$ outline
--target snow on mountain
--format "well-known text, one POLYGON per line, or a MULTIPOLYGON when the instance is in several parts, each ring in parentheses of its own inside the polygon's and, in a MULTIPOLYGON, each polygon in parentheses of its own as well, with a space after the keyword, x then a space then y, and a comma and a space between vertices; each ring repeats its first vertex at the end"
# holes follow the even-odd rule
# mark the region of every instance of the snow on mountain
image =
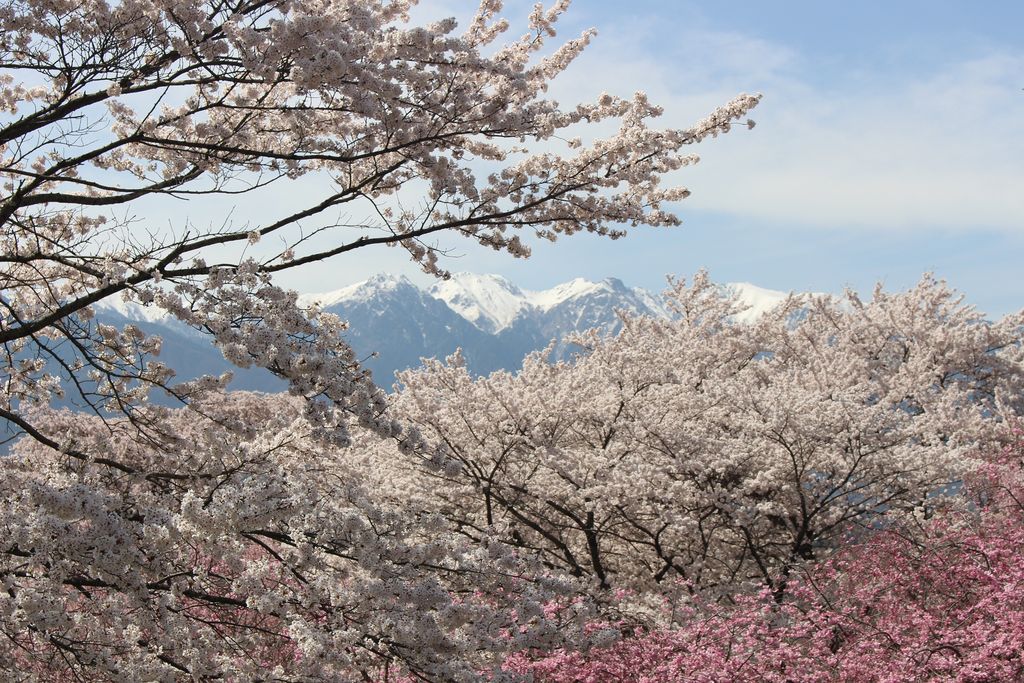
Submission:
POLYGON ((547 290, 532 292, 528 292, 527 296, 530 303, 543 311, 548 311, 567 301, 591 294, 602 289, 609 290, 608 282, 596 283, 580 278, 576 278, 568 282, 556 286, 547 290))
POLYGON ((360 301, 365 301, 384 292, 391 292, 406 287, 416 287, 406 276, 397 276, 385 273, 376 275, 366 280, 330 292, 299 294, 298 303, 303 306, 318 305, 322 310, 342 303, 360 301))
POLYGON ((631 289, 613 277, 596 283, 579 277, 546 290, 536 291, 521 290, 501 276, 457 273, 451 279, 434 284, 428 290, 430 295, 445 302, 451 309, 482 331, 491 334, 500 334, 513 327, 531 326, 545 333, 553 327, 554 336, 560 336, 565 326, 581 331, 588 322, 612 331, 617 322, 614 310, 621 309, 640 314, 667 316, 668 312, 659 298, 641 289, 631 289))
MULTIPOLYGON (((449 308, 478 329, 488 334, 497 334, 509 328, 518 317, 550 314, 567 303, 576 302, 585 307, 593 306, 595 300, 610 316, 616 307, 636 313, 668 317, 670 313, 661 296, 639 288, 629 288, 613 277, 596 283, 579 277, 545 290, 535 291, 523 290, 500 275, 466 273, 454 273, 449 280, 436 282, 422 293, 445 303, 449 308)), ((317 302, 322 309, 351 304, 408 288, 420 289, 404 276, 381 274, 369 279, 331 292, 300 295, 299 300, 305 306, 317 302)), ((744 282, 721 284, 722 291, 738 296, 740 302, 749 308, 735 317, 738 322, 750 322, 786 299, 788 293, 768 289, 744 282)), ((577 316, 581 325, 586 317, 577 316)))
POLYGON ((620 280, 611 277, 596 283, 579 278, 547 290, 529 293, 530 306, 526 307, 510 328, 510 332, 520 339, 520 344, 530 350, 545 347, 553 340, 552 360, 569 359, 577 350, 566 338, 573 333, 597 328, 604 334, 615 334, 621 329, 622 323, 619 313, 659 317, 667 314, 663 307, 651 305, 656 298, 643 290, 628 287, 620 280))
POLYGON ((114 295, 101 300, 93 305, 99 312, 110 311, 130 320, 151 323, 160 323, 168 321, 169 315, 166 311, 156 306, 145 306, 133 301, 126 301, 118 295, 114 295))
POLYGON ((734 316, 735 321, 743 323, 752 322, 785 300, 790 294, 775 290, 766 289, 746 282, 738 283, 727 283, 721 286, 722 290, 737 297, 739 302, 748 308, 734 316))
MULTIPOLYGON (((443 358, 461 347, 471 373, 484 374, 498 369, 517 370, 526 354, 546 347, 554 340, 552 360, 569 358, 577 350, 566 340, 571 334, 594 328, 613 335, 622 327, 617 311, 668 318, 671 314, 660 296, 610 278, 597 282, 578 278, 543 291, 524 291, 501 276, 458 273, 449 280, 421 289, 404 276, 380 275, 327 293, 299 295, 303 305, 314 304, 349 321, 345 337, 381 386, 389 386, 396 371, 419 365, 421 358, 443 358)), ((205 336, 173 320, 157 309, 114 298, 97 304, 97 315, 117 325, 132 319, 148 331, 165 337, 164 353, 171 366, 185 370, 189 375, 221 372, 232 369, 205 336)), ((746 283, 722 284, 721 291, 733 293, 749 308, 737 317, 738 322, 751 321, 785 299, 787 294, 746 283)), ((282 385, 266 373, 236 371, 240 388, 278 392, 282 385)))
POLYGON ((437 282, 428 289, 429 294, 443 301, 454 311, 481 330, 493 334, 507 327, 528 303, 528 299, 524 292, 503 277, 496 275, 481 275, 469 273, 456 273, 448 280, 437 282))
POLYGON ((396 371, 419 366, 422 358, 445 358, 461 346, 468 365, 477 373, 487 373, 506 366, 509 355, 495 343, 493 335, 480 329, 443 301, 404 277, 376 276, 355 285, 324 294, 302 296, 302 303, 318 302, 324 311, 337 315, 350 324, 343 337, 352 347, 364 368, 370 369, 375 380, 382 388, 391 386, 396 371))
POLYGON ((659 317, 668 318, 672 316, 670 309, 666 305, 664 297, 659 294, 655 295, 648 291, 643 289, 633 289, 638 298, 649 310, 653 312, 659 317))

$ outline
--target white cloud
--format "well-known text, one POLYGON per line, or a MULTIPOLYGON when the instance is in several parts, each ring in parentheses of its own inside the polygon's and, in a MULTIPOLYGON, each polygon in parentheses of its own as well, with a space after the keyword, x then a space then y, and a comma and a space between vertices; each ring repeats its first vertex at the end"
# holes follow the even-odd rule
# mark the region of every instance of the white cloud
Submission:
MULTIPOLYGON (((662 126, 686 127, 741 91, 762 91, 766 98, 753 114, 759 125, 752 131, 740 130, 697 147, 703 163, 680 172, 676 179, 694 192, 679 208, 684 219, 703 210, 734 218, 734 224, 755 230, 784 225, 809 236, 818 230, 850 231, 969 232, 978 228, 1024 236, 1024 166, 1019 155, 1024 143, 1024 51, 947 58, 929 70, 897 64, 883 73, 834 59, 823 65, 787 46, 737 32, 690 28, 680 31, 670 17, 649 15, 618 23, 602 20, 598 3, 578 1, 569 14, 558 38, 573 36, 586 25, 598 24, 599 38, 555 85, 550 94, 567 106, 596 97, 602 90, 626 96, 641 88, 666 109, 662 126)), ((634 279, 647 242, 606 243, 584 238, 539 247, 537 257, 527 264, 446 236, 442 241, 467 258, 445 260, 448 268, 481 272, 504 272, 521 284, 562 281, 606 263, 606 273, 634 279), (545 276, 544 268, 564 270, 562 279, 545 276)), ((302 290, 325 289, 360 280, 380 271, 403 272, 424 283, 401 249, 379 249, 293 273, 281 279, 302 290)), ((465 20, 472 8, 458 0, 431 0, 415 9, 418 21, 458 14, 465 20)), ((514 0, 504 14, 514 21, 525 17, 530 3, 514 0)), ((806 247, 804 259, 817 260, 829 246, 806 247)), ((814 286, 839 289, 843 280, 814 286)), ((866 263, 870 278, 882 276, 866 263)), ((667 269, 690 269, 683 261, 667 269)), ((749 258, 744 267, 757 268, 749 258)))
POLYGON ((701 183, 694 206, 748 216, 808 225, 875 228, 995 229, 1024 232, 1024 170, 1018 153, 1024 143, 1024 95, 1015 87, 1024 68, 1024 58, 1003 56, 964 63, 903 87, 827 93, 803 87, 783 87, 776 99, 769 92, 759 112, 761 127, 739 145, 735 143, 707 153, 707 165, 693 174, 701 183))
POLYGON ((745 220, 822 227, 873 229, 989 229, 1024 233, 1024 167, 1019 154, 1024 145, 1024 52, 996 54, 946 65, 926 74, 904 72, 898 64, 888 73, 836 73, 836 81, 827 87, 813 82, 815 66, 786 47, 738 34, 707 31, 678 34, 676 46, 646 45, 629 27, 612 31, 607 44, 597 44, 553 91, 567 102, 590 97, 595 87, 624 95, 641 88, 666 109, 664 125, 686 125, 742 90, 762 90, 766 98, 753 114, 759 126, 753 132, 739 131, 698 147, 704 161, 676 178, 695 192, 680 211, 708 210, 732 215, 745 220))

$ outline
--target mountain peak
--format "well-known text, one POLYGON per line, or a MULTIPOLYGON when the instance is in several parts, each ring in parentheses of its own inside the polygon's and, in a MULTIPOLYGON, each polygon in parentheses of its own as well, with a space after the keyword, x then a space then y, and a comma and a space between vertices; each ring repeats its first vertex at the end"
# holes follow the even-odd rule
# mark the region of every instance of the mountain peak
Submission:
POLYGON ((763 288, 747 282, 734 282, 720 285, 721 290, 736 297, 739 303, 749 308, 733 316, 739 322, 752 322, 785 300, 789 294, 785 292, 763 288))
POLYGON ((620 292, 625 292, 631 289, 625 285, 623 281, 618 278, 613 277, 609 277, 602 280, 601 284, 604 285, 613 291, 620 292))
MULTIPOLYGON (((385 383, 396 371, 418 365, 422 357, 443 358, 461 347, 472 373, 486 373, 497 369, 516 370, 526 354, 554 343, 552 359, 570 358, 575 348, 566 340, 570 334, 594 328, 612 335, 622 327, 621 313, 668 318, 673 315, 658 296, 610 277, 596 283, 580 277, 543 291, 523 291, 501 276, 457 272, 448 280, 435 282, 428 288, 421 288, 404 276, 382 274, 331 292, 301 295, 299 299, 304 306, 315 304, 352 322, 345 337, 370 371, 385 383)), ((148 332, 167 336, 174 341, 164 349, 182 359, 197 357, 203 362, 182 361, 184 367, 195 365, 197 372, 219 372, 229 367, 217 350, 211 351, 206 339, 172 318, 165 320, 160 310, 114 299, 97 304, 97 316, 123 326, 126 317, 148 332)), ((785 298, 787 294, 744 283, 721 284, 718 291, 735 295, 750 308, 736 316, 738 323, 751 321, 785 298)), ((246 387, 276 392, 282 388, 267 376, 248 375, 246 387)))
POLYGON ((484 331, 493 334, 508 326, 527 302, 525 295, 521 290, 501 275, 463 273, 454 273, 450 279, 435 283, 429 289, 430 295, 445 302, 449 307, 475 326, 484 331))
POLYGON ((358 300, 366 300, 378 293, 385 292, 392 292, 408 288, 419 289, 405 276, 386 273, 379 273, 365 280, 334 291, 319 293, 303 294, 299 296, 299 305, 308 306, 316 304, 323 309, 343 301, 358 300))
POLYGON ((467 272, 460 272, 452 273, 450 279, 440 282, 457 283, 467 286, 475 284, 502 288, 516 293, 520 293, 519 288, 503 276, 496 274, 482 274, 467 272))
POLYGON ((129 320, 154 323, 167 321, 170 317, 166 311, 154 305, 147 306, 133 301, 127 301, 120 295, 113 295, 99 301, 94 306, 100 309, 111 311, 129 320))
POLYGON ((607 286, 602 283, 595 283, 583 278, 574 278, 574 279, 546 290, 527 293, 530 303, 543 311, 548 311, 565 302, 594 292, 607 286))

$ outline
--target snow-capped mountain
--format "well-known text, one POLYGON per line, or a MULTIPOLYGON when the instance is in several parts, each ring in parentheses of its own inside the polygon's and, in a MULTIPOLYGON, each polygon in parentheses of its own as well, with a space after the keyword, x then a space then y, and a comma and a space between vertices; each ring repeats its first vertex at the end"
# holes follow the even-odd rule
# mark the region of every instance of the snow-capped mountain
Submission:
POLYGON ((368 302, 383 295, 404 290, 408 293, 408 287, 416 288, 406 277, 383 273, 374 276, 366 280, 349 285, 340 289, 324 293, 313 293, 299 294, 298 303, 303 306, 317 305, 321 310, 326 310, 340 303, 349 303, 359 301, 368 302))
MULTIPOLYGON (((524 356, 554 342, 553 359, 565 359, 574 351, 565 339, 575 332, 596 328, 613 335, 622 326, 618 311, 665 318, 670 315, 661 298, 645 290, 626 286, 622 281, 611 277, 598 283, 578 278, 543 291, 524 291, 501 276, 459 273, 422 291, 404 277, 378 276, 333 292, 302 296, 301 302, 319 302, 322 308, 351 321, 348 339, 381 384, 388 384, 395 370, 418 365, 421 357, 445 357, 461 346, 471 371, 482 374, 498 369, 517 370, 524 356)), ((750 307, 737 318, 749 321, 785 298, 786 294, 743 283, 723 287, 750 307)))
POLYGON ((481 275, 469 273, 456 273, 448 280, 437 282, 427 290, 432 296, 443 301, 453 310, 482 331, 493 334, 507 328, 522 310, 530 304, 529 296, 509 281, 499 275, 481 275))
MULTIPOLYGON (((616 311, 659 317, 668 317, 668 312, 658 299, 645 290, 629 288, 619 279, 609 278, 596 283, 578 278, 548 290, 529 293, 530 302, 548 330, 553 331, 567 330, 580 331, 596 327, 610 333, 619 330, 620 321, 616 311)), ((565 332, 551 336, 562 336, 565 332)))
POLYGON ((554 337, 562 336, 568 326, 576 331, 595 326, 605 327, 617 325, 616 308, 632 312, 655 315, 668 315, 657 298, 644 290, 627 288, 620 280, 610 278, 597 283, 578 278, 546 290, 538 291, 522 290, 501 276, 457 273, 451 279, 434 284, 427 290, 431 295, 443 301, 453 310, 483 332, 496 335, 527 321, 545 320, 541 327, 553 327, 554 337))
POLYGON ((372 370, 377 383, 386 388, 393 384, 395 371, 420 365, 422 358, 436 357, 443 358, 462 346, 469 366, 480 372, 489 372, 504 366, 505 360, 491 342, 491 335, 481 330, 441 300, 432 296, 403 276, 379 275, 365 281, 330 293, 301 296, 300 303, 318 303, 321 310, 339 315, 350 323, 345 337, 365 366, 372 370))
MULTIPOLYGON (((564 340, 573 333, 597 327, 610 335, 622 326, 617 311, 659 317, 670 315, 660 297, 611 277, 598 283, 578 278, 543 291, 525 291, 501 276, 461 273, 422 289, 403 276, 381 275, 330 292, 300 295, 299 303, 336 314, 349 322, 346 338, 382 387, 389 388, 397 370, 418 366, 423 358, 443 358, 461 347, 471 372, 483 374, 500 369, 517 370, 524 356, 555 341, 554 359, 564 359, 573 352, 564 340)), ((165 336, 164 359, 173 367, 187 369, 182 378, 232 369, 205 337, 150 308, 119 302, 101 302, 96 315, 117 325, 133 321, 147 331, 165 336)), ((737 318, 749 321, 783 300, 787 295, 743 282, 722 286, 750 307, 737 318)), ((283 385, 265 371, 236 372, 235 387, 275 392, 283 385)))
POLYGON ((118 295, 109 297, 96 303, 95 307, 101 312, 107 312, 118 315, 128 320, 158 324, 168 323, 170 316, 164 310, 156 306, 146 306, 133 301, 126 301, 118 295))
POLYGON ((743 323, 752 322, 785 300, 789 294, 784 292, 762 288, 750 283, 742 282, 738 283, 729 283, 721 286, 722 290, 730 295, 736 296, 739 302, 747 308, 733 317, 738 321, 743 323))

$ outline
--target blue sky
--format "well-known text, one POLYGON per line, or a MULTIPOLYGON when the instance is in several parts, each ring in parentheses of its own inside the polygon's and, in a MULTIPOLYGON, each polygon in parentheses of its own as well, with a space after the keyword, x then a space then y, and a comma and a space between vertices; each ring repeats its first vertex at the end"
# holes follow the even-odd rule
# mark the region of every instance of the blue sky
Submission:
MULTIPOLYGON (((703 162, 674 178, 694 193, 677 207, 685 225, 677 229, 639 231, 616 243, 581 236, 535 247, 533 258, 521 262, 457 242, 458 257, 447 261, 449 269, 499 273, 528 289, 541 289, 574 277, 618 277, 631 285, 661 290, 666 274, 687 275, 705 266, 718 281, 748 281, 772 289, 839 292, 847 285, 867 293, 879 279, 892 289, 910 287, 926 270, 946 279, 983 310, 996 316, 1024 306, 1024 2, 744 2, 700 2, 575 0, 560 38, 594 25, 600 33, 588 51, 554 87, 552 95, 567 105, 607 90, 624 96, 641 89, 665 108, 664 126, 687 126, 738 92, 762 92, 765 98, 753 114, 759 125, 698 146, 703 162)), ((426 282, 394 249, 293 276, 285 282, 304 291, 334 289, 387 269, 426 282)), ((422 0, 421 14, 467 16, 472 2, 422 0)), ((530 11, 528 2, 510 2, 504 13, 513 23, 530 11)))

